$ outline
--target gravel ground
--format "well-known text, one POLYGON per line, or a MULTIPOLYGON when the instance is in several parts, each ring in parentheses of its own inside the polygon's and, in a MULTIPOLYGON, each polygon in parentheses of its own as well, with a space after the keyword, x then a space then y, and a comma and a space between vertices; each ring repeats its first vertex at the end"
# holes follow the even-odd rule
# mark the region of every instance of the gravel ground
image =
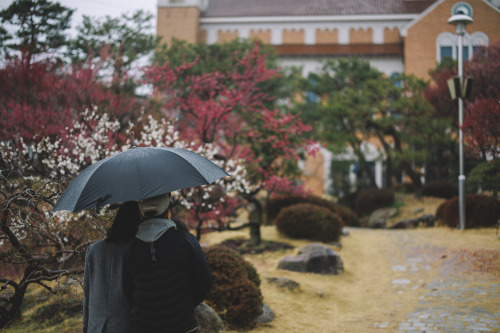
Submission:
POLYGON ((393 264, 392 269, 397 274, 397 278, 393 279, 393 287, 397 293, 402 294, 412 289, 425 287, 425 291, 419 296, 418 305, 406 316, 406 320, 398 323, 384 322, 374 323, 373 327, 382 331, 394 331, 403 333, 424 332, 500 332, 500 241, 498 247, 491 249, 470 250, 464 249, 451 249, 447 247, 426 244, 425 234, 414 234, 412 238, 402 238, 403 234, 393 234, 397 237, 395 243, 399 251, 394 251, 399 255, 392 255, 393 264), (432 272, 438 272, 430 279, 423 278, 432 272))

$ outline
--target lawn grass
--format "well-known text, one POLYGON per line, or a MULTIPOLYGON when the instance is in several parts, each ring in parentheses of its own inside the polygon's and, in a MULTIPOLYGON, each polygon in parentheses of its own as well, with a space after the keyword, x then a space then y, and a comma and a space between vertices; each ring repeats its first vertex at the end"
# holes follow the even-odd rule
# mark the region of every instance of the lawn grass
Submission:
MULTIPOLYGON (((406 315, 416 307, 420 296, 427 291, 425 286, 438 275, 438 268, 445 264, 458 268, 457 272, 477 279, 477 283, 500 283, 500 242, 495 228, 472 229, 464 231, 443 227, 398 230, 349 228, 349 235, 341 238, 341 249, 332 246, 339 254, 344 264, 344 274, 336 276, 300 273, 277 269, 279 261, 286 255, 295 255, 298 249, 311 242, 306 240, 291 240, 279 234, 274 226, 261 226, 262 240, 290 244, 293 248, 253 254, 244 254, 245 259, 254 265, 262 279, 261 290, 265 301, 275 313, 275 318, 270 324, 260 324, 251 331, 268 333, 287 332, 370 332, 373 328, 373 323, 389 321, 396 323, 404 320, 406 315), (423 280, 422 286, 400 293, 395 290, 392 282, 400 274, 390 269, 396 260, 401 259, 410 248, 425 251, 421 254, 432 263, 429 270, 416 273, 415 279, 423 280), (282 277, 291 279, 299 283, 300 287, 293 291, 282 289, 268 281, 266 277, 282 277), (466 267, 463 262, 470 263, 466 267)), ((1 329, 0 333, 41 332, 81 332, 82 312, 58 315, 43 321, 34 321, 33 316, 48 300, 41 301, 41 287, 31 287, 24 304, 22 315, 7 328, 1 329)), ((399 215, 393 218, 395 222, 405 218, 414 218, 416 210, 420 214, 434 214, 442 199, 424 198, 418 201, 411 195, 397 196, 399 204, 399 215)), ((237 231, 214 232, 202 235, 201 244, 207 246, 217 244, 230 239, 248 239, 249 231, 244 229, 237 231)), ((485 304, 486 307, 499 307, 500 304, 485 304)), ((80 287, 76 295, 81 296, 80 287)))

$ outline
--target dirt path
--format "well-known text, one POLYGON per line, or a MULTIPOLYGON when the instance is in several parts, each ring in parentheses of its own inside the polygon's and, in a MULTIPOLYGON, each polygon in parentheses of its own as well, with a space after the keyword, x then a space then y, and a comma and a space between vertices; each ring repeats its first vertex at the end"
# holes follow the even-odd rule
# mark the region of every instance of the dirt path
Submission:
MULTIPOLYGON (((267 253, 259 255, 249 255, 245 258, 254 264, 261 276, 264 301, 275 312, 275 318, 270 324, 259 324, 253 332, 500 332, 500 241, 494 229, 463 231, 440 228, 405 230, 357 229, 348 229, 349 235, 342 239, 342 249, 337 249, 344 263, 345 273, 339 276, 328 276, 291 272, 277 269, 279 260, 289 254, 294 255, 301 246, 310 243, 306 241, 293 241, 294 250, 278 253, 267 253), (266 277, 284 277, 299 282, 299 290, 290 291, 269 283, 266 277)), ((263 227, 263 239, 291 242, 278 235, 273 227, 263 227)), ((246 233, 222 234, 226 238, 239 236, 246 237, 246 233)), ((221 240, 215 235, 205 241, 212 243, 221 240)))

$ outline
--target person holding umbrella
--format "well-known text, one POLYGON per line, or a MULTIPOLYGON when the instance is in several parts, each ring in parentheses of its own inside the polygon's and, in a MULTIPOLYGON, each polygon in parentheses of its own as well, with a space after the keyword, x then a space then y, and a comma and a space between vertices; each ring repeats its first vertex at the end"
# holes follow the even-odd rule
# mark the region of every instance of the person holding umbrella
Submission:
POLYGON ((134 241, 125 256, 123 280, 125 293, 132 304, 132 320, 134 332, 169 332, 176 333, 195 332, 197 328, 197 322, 195 316, 195 307, 202 302, 209 291, 212 281, 212 277, 209 267, 198 240, 181 223, 172 221, 170 217, 170 193, 158 196, 138 202, 141 218, 145 219, 140 225, 134 241))
MULTIPOLYGON (((132 148, 105 158, 85 168, 68 186, 53 208, 54 211, 65 210, 72 212, 95 208, 99 210, 103 206, 124 202, 135 201, 138 205, 142 222, 125 260, 122 264, 125 294, 132 303, 134 315, 130 316, 128 310, 123 310, 123 316, 128 316, 123 326, 132 319, 133 330, 143 332, 195 332, 197 324, 194 314, 194 307, 203 301, 211 285, 212 277, 202 250, 196 238, 185 228, 169 219, 170 192, 197 186, 209 185, 229 174, 208 159, 194 152, 180 148, 158 147, 136 147, 134 143, 132 148)), ((93 259, 93 248, 85 259, 89 261, 88 276, 88 318, 83 327, 90 332, 91 319, 107 306, 117 305, 113 312, 122 308, 117 302, 121 297, 116 298, 107 291, 101 299, 96 298, 98 291, 94 291, 93 272, 97 275, 99 268, 107 267, 111 262, 113 275, 107 283, 112 291, 120 286, 121 277, 114 276, 119 265, 116 261, 106 261, 107 254, 97 260, 93 259)), ((108 322, 104 320, 103 326, 97 326, 96 331, 108 327, 108 322)), ((100 245, 92 246, 96 252, 103 253, 100 245)), ((107 277, 99 275, 104 281, 107 277)), ((113 259, 120 258, 121 253, 113 259)), ((100 287, 95 290, 106 290, 100 287)))
POLYGON ((122 266, 124 254, 131 245, 137 231, 140 221, 139 205, 134 200, 121 205, 109 230, 105 239, 96 242, 89 246, 85 256, 84 279, 83 318, 83 333, 107 332, 120 333, 132 332, 131 311, 132 307, 125 296, 123 289, 122 277, 123 270, 122 266))

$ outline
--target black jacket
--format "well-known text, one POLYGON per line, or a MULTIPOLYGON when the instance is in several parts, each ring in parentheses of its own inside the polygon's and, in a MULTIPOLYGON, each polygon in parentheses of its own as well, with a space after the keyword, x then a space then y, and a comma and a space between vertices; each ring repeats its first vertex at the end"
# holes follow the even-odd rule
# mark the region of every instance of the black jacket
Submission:
POLYGON ((124 285, 125 293, 132 303, 134 331, 139 332, 161 332, 184 333, 197 327, 194 310, 197 305, 202 302, 209 291, 212 281, 212 276, 208 264, 197 239, 187 231, 170 228, 161 237, 153 242, 146 242, 136 239, 125 257, 124 272, 124 285))

